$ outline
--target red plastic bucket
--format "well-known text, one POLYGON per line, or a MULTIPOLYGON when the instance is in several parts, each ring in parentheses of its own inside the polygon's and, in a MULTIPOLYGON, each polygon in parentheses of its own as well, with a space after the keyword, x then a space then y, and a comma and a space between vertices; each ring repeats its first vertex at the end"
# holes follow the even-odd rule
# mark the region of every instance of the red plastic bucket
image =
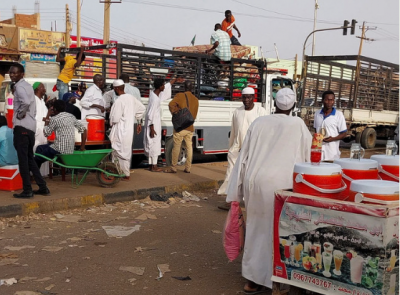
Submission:
POLYGON ((381 155, 374 155, 370 158, 378 162, 379 176, 383 179, 381 180, 395 181, 399 182, 399 156, 397 155, 393 156, 381 155))
POLYGON ((103 141, 105 138, 105 121, 104 117, 98 116, 88 116, 87 115, 86 120, 88 122, 87 135, 87 140, 90 141, 103 141))
POLYGON ((350 185, 353 180, 368 179, 373 179, 377 180, 379 172, 378 169, 378 162, 374 160, 367 159, 363 159, 357 160, 359 159, 341 158, 343 159, 338 159, 333 162, 339 165, 342 167, 342 175, 343 179, 347 186, 347 189, 343 191, 342 195, 345 197, 349 196, 350 185))
POLYGON ((340 200, 344 200, 342 193, 347 187, 342 179, 341 166, 329 163, 321 163, 318 165, 313 165, 310 163, 299 163, 294 166, 293 181, 293 192, 298 193, 315 196, 340 200))
POLYGON ((399 202, 399 184, 393 181, 377 180, 354 180, 351 184, 348 201, 359 202, 371 203, 386 204, 391 204, 391 202, 399 202))
POLYGON ((48 141, 54 141, 55 139, 55 132, 53 131, 50 136, 47 137, 48 141))
POLYGON ((9 109, 7 105, 7 114, 6 112, 7 125, 9 128, 13 128, 13 116, 14 112, 12 107, 11 105, 11 109, 10 107, 9 109))

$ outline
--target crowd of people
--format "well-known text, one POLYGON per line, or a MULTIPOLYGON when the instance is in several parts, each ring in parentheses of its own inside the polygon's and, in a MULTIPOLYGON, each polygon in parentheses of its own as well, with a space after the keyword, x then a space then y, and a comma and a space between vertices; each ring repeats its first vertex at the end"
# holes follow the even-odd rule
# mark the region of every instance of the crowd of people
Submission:
MULTIPOLYGON (((48 165, 43 165, 47 159, 59 154, 72 154, 75 149, 75 129, 81 134, 80 150, 85 151, 87 131, 82 121, 89 115, 105 116, 108 112, 111 131, 109 137, 113 151, 112 158, 124 175, 123 179, 129 181, 135 123, 137 135, 144 131, 144 149, 149 162, 149 172, 177 173, 178 156, 183 141, 188 151, 184 172, 191 173, 192 152, 193 124, 179 131, 173 130, 172 166, 167 169, 161 169, 156 165, 161 154, 161 103, 172 98, 171 90, 174 83, 183 83, 184 91, 177 94, 169 103, 169 111, 174 115, 186 107, 195 120, 199 109, 199 100, 193 93, 192 83, 181 78, 173 79, 166 83, 164 79, 154 79, 147 108, 142 104, 140 91, 129 83, 129 75, 123 74, 112 83, 112 90, 104 91, 105 78, 100 74, 93 75, 93 86, 87 88, 85 83, 81 82, 76 91, 69 91, 68 86, 75 70, 85 58, 83 49, 75 57, 62 57, 59 53, 56 58, 65 64, 57 80, 58 99, 47 99, 45 86, 39 81, 31 85, 24 80, 24 67, 17 63, 10 68, 10 77, 13 83, 14 105, 13 130, 7 127, 7 119, 0 115, 0 166, 18 164, 23 183, 23 192, 14 194, 14 198, 32 198, 35 194, 49 195, 50 191, 44 179, 48 172, 48 165), (47 137, 55 131, 56 136, 53 143, 48 143, 47 137), (31 175, 38 187, 37 191, 32 189, 31 175)), ((226 203, 221 209, 228 210, 231 202, 244 200, 246 208, 246 233, 241 275, 247 279, 244 289, 245 294, 256 294, 272 287, 272 235, 274 190, 292 187, 292 171, 296 163, 309 161, 312 137, 304 122, 298 117, 291 116, 296 102, 296 96, 291 88, 280 89, 275 98, 276 113, 267 116, 266 110, 255 102, 255 88, 246 87, 242 91, 242 105, 233 113, 229 142, 228 165, 225 180, 217 194, 226 195, 226 203)), ((314 126, 317 132, 326 134, 323 147, 324 160, 331 161, 340 157, 339 143, 346 135, 346 126, 343 114, 334 108, 335 97, 333 92, 327 91, 322 95, 323 109, 315 114, 314 126)), ((220 61, 230 55, 230 44, 240 44, 232 32, 233 28, 240 34, 231 11, 226 11, 224 22, 215 25, 215 31, 212 37, 214 54, 220 61)))

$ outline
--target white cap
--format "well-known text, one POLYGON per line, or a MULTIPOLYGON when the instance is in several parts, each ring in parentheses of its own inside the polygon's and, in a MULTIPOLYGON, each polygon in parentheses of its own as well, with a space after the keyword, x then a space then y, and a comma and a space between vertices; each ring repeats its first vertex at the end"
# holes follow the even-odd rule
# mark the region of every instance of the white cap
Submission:
POLYGON ((113 83, 113 87, 117 87, 121 86, 125 84, 123 81, 124 80, 118 79, 116 80, 114 80, 113 83))
POLYGON ((281 110, 285 111, 286 110, 290 110, 294 105, 296 101, 296 96, 292 89, 288 88, 282 88, 277 92, 275 100, 276 106, 277 107, 281 110))
POLYGON ((255 93, 255 92, 254 88, 250 87, 247 87, 242 90, 242 95, 254 95, 255 93))

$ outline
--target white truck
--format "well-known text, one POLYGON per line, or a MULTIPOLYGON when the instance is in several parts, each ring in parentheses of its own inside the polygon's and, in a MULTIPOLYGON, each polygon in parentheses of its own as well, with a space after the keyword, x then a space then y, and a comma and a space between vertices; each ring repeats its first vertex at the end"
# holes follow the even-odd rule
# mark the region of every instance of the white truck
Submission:
MULTIPOLYGON (((90 53, 86 55, 96 58, 102 62, 84 63, 76 72, 75 80, 84 80, 91 79, 94 73, 101 73, 109 81, 115 79, 122 73, 129 74, 130 80, 140 89, 142 102, 147 106, 149 92, 151 91, 153 78, 162 77, 167 81, 178 76, 192 81, 195 86, 194 95, 199 98, 199 109, 195 125, 193 140, 193 151, 204 154, 213 154, 224 159, 228 151, 230 129, 233 112, 242 105, 241 96, 241 89, 247 86, 254 87, 256 92, 256 102, 266 108, 269 114, 274 111, 274 95, 281 88, 288 87, 293 89, 294 85, 292 80, 276 72, 268 73, 266 69, 266 62, 262 60, 253 60, 232 58, 231 62, 221 63, 216 63, 207 55, 120 44, 114 44, 110 46, 116 47, 116 55, 90 53)), ((169 101, 164 101, 161 107, 162 133, 162 144, 167 164, 170 164, 173 144, 172 138, 173 128, 168 105, 169 101)), ((143 132, 139 135, 135 134, 132 152, 134 156, 132 161, 133 165, 140 163, 144 157, 143 132)), ((179 162, 184 163, 186 159, 186 149, 183 144, 179 162)), ((105 48, 111 45, 86 47, 84 51, 105 48)), ((182 85, 173 85, 173 95, 182 90, 182 85)), ((65 52, 74 54, 80 48, 68 48, 65 52)))

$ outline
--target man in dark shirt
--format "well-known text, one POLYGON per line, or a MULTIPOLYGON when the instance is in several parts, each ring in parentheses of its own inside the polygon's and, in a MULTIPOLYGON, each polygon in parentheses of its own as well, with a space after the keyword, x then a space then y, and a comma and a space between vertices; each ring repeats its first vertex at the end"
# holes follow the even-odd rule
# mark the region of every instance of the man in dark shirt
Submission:
POLYGON ((31 198, 34 194, 49 195, 50 193, 45 181, 41 175, 39 169, 34 160, 33 149, 35 143, 36 121, 36 105, 34 92, 32 86, 23 79, 24 75, 24 67, 20 64, 13 64, 10 69, 10 77, 13 83, 15 81, 14 106, 14 114, 13 118, 14 130, 14 146, 17 152, 18 157, 20 174, 23 182, 23 189, 22 193, 12 195, 16 198, 31 198), (31 171, 36 183, 39 187, 39 189, 35 191, 32 190, 30 175, 31 171))
POLYGON ((68 93, 64 94, 63 99, 65 101, 66 105, 65 112, 69 113, 73 115, 74 115, 77 120, 81 120, 81 112, 79 108, 75 105, 76 103, 76 99, 79 98, 80 98, 78 94, 74 92, 72 93, 68 93))

